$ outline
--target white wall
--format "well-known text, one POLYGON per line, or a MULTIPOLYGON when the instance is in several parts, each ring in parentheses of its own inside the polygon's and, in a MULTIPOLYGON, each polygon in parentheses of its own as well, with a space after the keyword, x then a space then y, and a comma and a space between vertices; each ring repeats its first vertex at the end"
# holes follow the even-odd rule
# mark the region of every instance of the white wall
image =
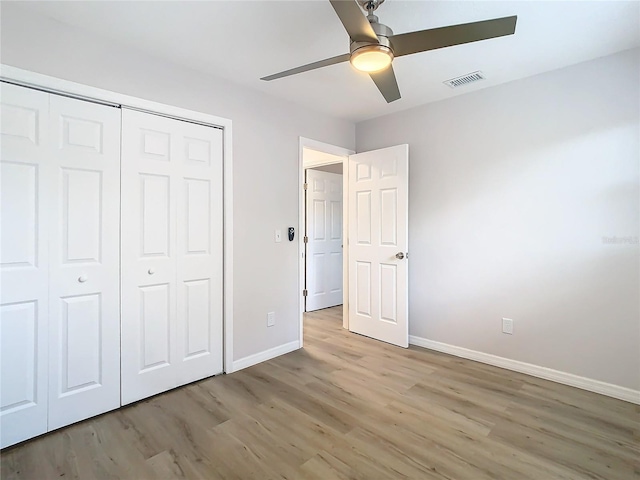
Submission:
POLYGON ((410 335, 551 368, 633 389, 640 389, 639 233, 640 201, 639 173, 640 150, 640 50, 637 49, 357 124, 357 152, 403 143, 410 144, 410 335), (514 336, 501 334, 501 317, 515 319, 514 336), (604 244, 603 237, 632 237, 633 244, 604 244))
POLYGON ((234 187, 234 358, 238 359, 298 340, 298 242, 273 243, 274 229, 295 226, 300 231, 298 223, 298 153, 300 136, 352 149, 355 141, 353 124, 313 112, 270 96, 164 62, 41 16, 26 13, 17 6, 2 2, 0 61, 5 64, 109 90, 228 118, 233 121, 234 187), (276 311, 276 326, 266 328, 266 313, 276 311))

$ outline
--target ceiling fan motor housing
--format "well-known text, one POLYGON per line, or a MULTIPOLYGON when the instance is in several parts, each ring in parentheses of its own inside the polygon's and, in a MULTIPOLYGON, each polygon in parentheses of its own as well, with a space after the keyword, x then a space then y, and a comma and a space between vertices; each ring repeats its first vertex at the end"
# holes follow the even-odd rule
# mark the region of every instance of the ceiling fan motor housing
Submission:
POLYGON ((375 21, 370 21, 371 26, 374 31, 379 38, 383 36, 386 41, 388 37, 393 36, 393 32, 391 28, 385 25, 378 22, 378 18, 374 15, 371 15, 371 17, 374 17, 375 21))
MULTIPOLYGON (((379 41, 379 45, 385 47, 393 52, 391 44, 388 37, 393 35, 392 29, 385 25, 377 22, 377 17, 371 15, 368 17, 370 20, 372 29, 373 29, 377 36, 379 41), (374 17, 376 21, 372 23, 370 17, 374 17)), ((376 45, 369 42, 351 42, 350 47, 350 53, 352 53, 360 48, 365 46, 376 45)))

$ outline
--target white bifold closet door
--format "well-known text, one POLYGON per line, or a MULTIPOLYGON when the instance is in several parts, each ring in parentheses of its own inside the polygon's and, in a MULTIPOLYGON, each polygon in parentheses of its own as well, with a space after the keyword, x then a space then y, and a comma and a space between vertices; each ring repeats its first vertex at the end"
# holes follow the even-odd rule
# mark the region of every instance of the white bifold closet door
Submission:
POLYGON ((222 372, 222 345, 223 251, 222 130, 123 108, 122 174, 122 405, 127 404, 190 382, 222 372))
POLYGON ((116 108, 50 94, 50 128, 51 150, 48 163, 54 174, 50 182, 50 201, 45 212, 49 221, 49 431, 95 415, 120 407, 119 239, 120 217, 120 111, 116 108))
POLYGON ((0 320, 0 446, 5 447, 34 436, 118 407, 120 386, 119 363, 120 350, 119 335, 119 178, 120 112, 116 108, 94 104, 2 83, 1 88, 1 162, 0 261, 1 265, 0 320))
POLYGON ((0 302, 0 447, 6 447, 47 431, 48 405, 47 393, 48 313, 48 190, 46 179, 52 176, 49 161, 49 145, 48 94, 2 83, 0 87, 1 112, 0 197, 0 267, 1 271, 0 302))

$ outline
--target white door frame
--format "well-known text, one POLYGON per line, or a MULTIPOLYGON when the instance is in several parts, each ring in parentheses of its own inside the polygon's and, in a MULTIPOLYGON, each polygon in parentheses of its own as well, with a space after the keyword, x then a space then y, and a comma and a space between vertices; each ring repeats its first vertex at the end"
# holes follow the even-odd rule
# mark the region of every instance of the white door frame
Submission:
POLYGON ((299 274, 298 294, 299 308, 299 336, 300 348, 303 348, 303 333, 304 299, 303 295, 305 268, 303 231, 305 214, 304 180, 306 168, 338 163, 342 163, 343 167, 343 243, 345 247, 343 251, 343 328, 348 328, 348 258, 346 245, 348 244, 348 226, 347 221, 348 193, 348 158, 356 151, 303 137, 299 137, 299 178, 298 195, 299 199, 298 244, 299 274), (342 157, 342 161, 318 161, 305 164, 303 160, 304 148, 336 156, 342 157))
POLYGON ((124 106, 154 114, 223 129, 223 135, 223 287, 224 291, 223 295, 223 331, 224 373, 233 372, 233 232, 232 125, 232 121, 228 119, 147 100, 89 86, 5 65, 0 63, 0 80, 14 84, 48 92, 115 106, 124 106))

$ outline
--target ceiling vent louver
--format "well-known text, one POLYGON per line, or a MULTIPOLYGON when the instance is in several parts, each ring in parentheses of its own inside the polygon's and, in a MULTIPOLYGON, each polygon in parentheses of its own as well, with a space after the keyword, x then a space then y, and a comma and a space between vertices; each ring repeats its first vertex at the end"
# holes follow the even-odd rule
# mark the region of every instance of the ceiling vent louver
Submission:
POLYGON ((468 74, 442 82, 452 88, 456 88, 483 80, 486 78, 481 71, 478 71, 468 74))

